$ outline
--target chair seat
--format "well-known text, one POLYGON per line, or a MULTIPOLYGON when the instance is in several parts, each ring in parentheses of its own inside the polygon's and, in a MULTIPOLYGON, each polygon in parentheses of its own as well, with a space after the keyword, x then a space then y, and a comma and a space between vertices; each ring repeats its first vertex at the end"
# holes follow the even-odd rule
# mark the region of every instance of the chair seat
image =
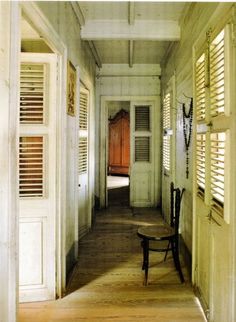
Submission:
POLYGON ((154 240, 158 241, 168 239, 175 235, 175 231, 174 228, 164 224, 165 225, 158 225, 144 226, 139 228, 137 233, 139 237, 144 238, 150 240, 154 240))

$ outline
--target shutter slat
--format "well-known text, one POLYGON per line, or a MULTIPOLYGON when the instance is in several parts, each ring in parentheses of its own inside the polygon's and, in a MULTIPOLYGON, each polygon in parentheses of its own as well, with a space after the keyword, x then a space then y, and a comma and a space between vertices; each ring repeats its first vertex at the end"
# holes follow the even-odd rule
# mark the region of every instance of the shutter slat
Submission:
POLYGON ((205 92, 205 54, 202 54, 198 60, 196 62, 195 68, 196 78, 195 82, 196 94, 196 113, 197 121, 201 121, 205 119, 205 99, 206 101, 205 92))
POLYGON ((197 146, 196 153, 196 176, 198 187, 198 192, 200 188, 201 189, 201 193, 203 193, 202 189, 205 190, 205 159, 206 139, 206 135, 204 134, 197 134, 197 138, 196 142, 197 146))
POLYGON ((224 113, 225 105, 224 97, 225 87, 224 81, 225 77, 225 65, 224 42, 224 29, 212 42, 210 45, 210 105, 211 103, 210 110, 211 116, 216 116, 224 113))
POLYGON ((224 180, 225 166, 224 162, 225 148, 225 132, 221 132, 217 133, 212 133, 211 136, 211 191, 213 204, 217 201, 221 203, 223 208, 224 200, 224 180))
POLYGON ((135 131, 150 131, 150 107, 148 106, 135 106, 135 131))
POLYGON ((135 162, 149 162, 150 160, 150 138, 148 137, 135 137, 135 162))
POLYGON ((20 80, 20 124, 44 124, 45 100, 45 64, 33 64, 21 63, 20 80), (35 109, 37 109, 38 114, 36 115, 35 109))
POLYGON ((44 191, 43 183, 44 181, 43 171, 44 169, 44 144, 42 136, 38 137, 25 137, 21 136, 19 146, 19 197, 43 197, 44 191))
POLYGON ((87 141, 87 137, 84 137, 79 139, 79 174, 87 173, 87 166, 88 150, 87 141))

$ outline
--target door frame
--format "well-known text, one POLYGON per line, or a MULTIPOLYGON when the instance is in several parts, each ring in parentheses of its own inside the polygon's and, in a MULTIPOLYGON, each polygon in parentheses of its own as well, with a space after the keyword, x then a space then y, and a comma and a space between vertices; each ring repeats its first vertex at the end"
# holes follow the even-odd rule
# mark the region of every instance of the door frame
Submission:
POLYGON ((55 229, 56 239, 56 294, 59 298, 64 294, 66 285, 66 261, 65 263, 66 255, 65 241, 66 213, 66 174, 64 170, 66 167, 66 155, 64 152, 66 148, 66 137, 65 133, 66 123, 66 96, 62 94, 66 92, 67 59, 67 48, 61 40, 57 33, 38 7, 35 3, 29 2, 21 2, 20 6, 21 8, 21 13, 18 25, 19 27, 22 13, 23 12, 27 20, 39 33, 45 40, 53 51, 57 56, 57 101, 58 111, 56 123, 56 150, 57 148, 56 160, 57 165, 56 172, 56 180, 57 184, 56 191, 56 225, 55 229))
MULTIPOLYGON (((100 142, 99 161, 100 159, 99 168, 99 188, 100 208, 105 208, 108 206, 107 183, 107 175, 108 153, 108 107, 107 102, 110 101, 145 101, 152 101, 154 104, 154 109, 160 108, 160 95, 155 96, 101 96, 101 104, 100 127, 100 142)), ((154 195, 157 195, 161 188, 161 174, 159 174, 157 170, 155 170, 155 175, 154 195)), ((160 158, 158 158, 158 152, 156 149, 154 152, 154 159, 156 163, 155 169, 161 168, 160 158)), ((154 138, 154 146, 158 146, 161 147, 161 140, 160 135, 156 135, 159 133, 155 133, 154 138)))

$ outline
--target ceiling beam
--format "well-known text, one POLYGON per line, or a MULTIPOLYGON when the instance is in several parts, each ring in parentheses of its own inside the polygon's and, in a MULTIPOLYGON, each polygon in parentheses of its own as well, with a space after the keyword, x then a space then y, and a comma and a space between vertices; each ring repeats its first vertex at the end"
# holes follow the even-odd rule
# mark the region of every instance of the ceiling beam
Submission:
MULTIPOLYGON (((85 25, 85 19, 82 11, 78 3, 76 2, 71 2, 71 6, 72 6, 74 12, 80 26, 81 27, 85 25)), ((100 68, 102 67, 101 59, 100 58, 96 48, 93 42, 92 41, 88 41, 88 44, 94 59, 97 66, 100 68)))
POLYGON ((81 29, 81 38, 85 40, 144 40, 167 41, 176 41, 180 40, 180 28, 177 21, 167 20, 160 21, 144 20, 136 20, 133 25, 129 25, 129 23, 125 21, 115 20, 89 20, 85 22, 85 25, 81 29))

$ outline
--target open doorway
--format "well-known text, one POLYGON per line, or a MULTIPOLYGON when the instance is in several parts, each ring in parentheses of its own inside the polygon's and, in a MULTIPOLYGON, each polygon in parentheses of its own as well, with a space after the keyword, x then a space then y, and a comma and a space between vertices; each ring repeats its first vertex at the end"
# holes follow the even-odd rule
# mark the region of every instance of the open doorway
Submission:
POLYGON ((19 302, 26 302, 50 300, 61 295, 62 283, 64 288, 64 263, 61 259, 65 249, 60 249, 64 242, 61 233, 59 223, 62 218, 60 196, 65 193, 58 184, 62 179, 61 167, 63 160, 60 153, 64 140, 60 140, 62 120, 57 117, 64 109, 64 103, 60 93, 64 91, 65 86, 58 75, 63 72, 66 59, 64 46, 57 38, 54 32, 49 31, 49 26, 43 19, 40 13, 32 6, 24 4, 20 21, 21 39, 20 68, 20 85, 19 144, 18 154, 19 160, 19 187, 18 191, 19 201, 19 302))
POLYGON ((130 171, 130 101, 109 101, 108 104, 108 154, 107 177, 107 183, 108 205, 111 206, 120 205, 129 207, 129 200, 130 190, 129 186, 130 180, 129 181, 130 171))

